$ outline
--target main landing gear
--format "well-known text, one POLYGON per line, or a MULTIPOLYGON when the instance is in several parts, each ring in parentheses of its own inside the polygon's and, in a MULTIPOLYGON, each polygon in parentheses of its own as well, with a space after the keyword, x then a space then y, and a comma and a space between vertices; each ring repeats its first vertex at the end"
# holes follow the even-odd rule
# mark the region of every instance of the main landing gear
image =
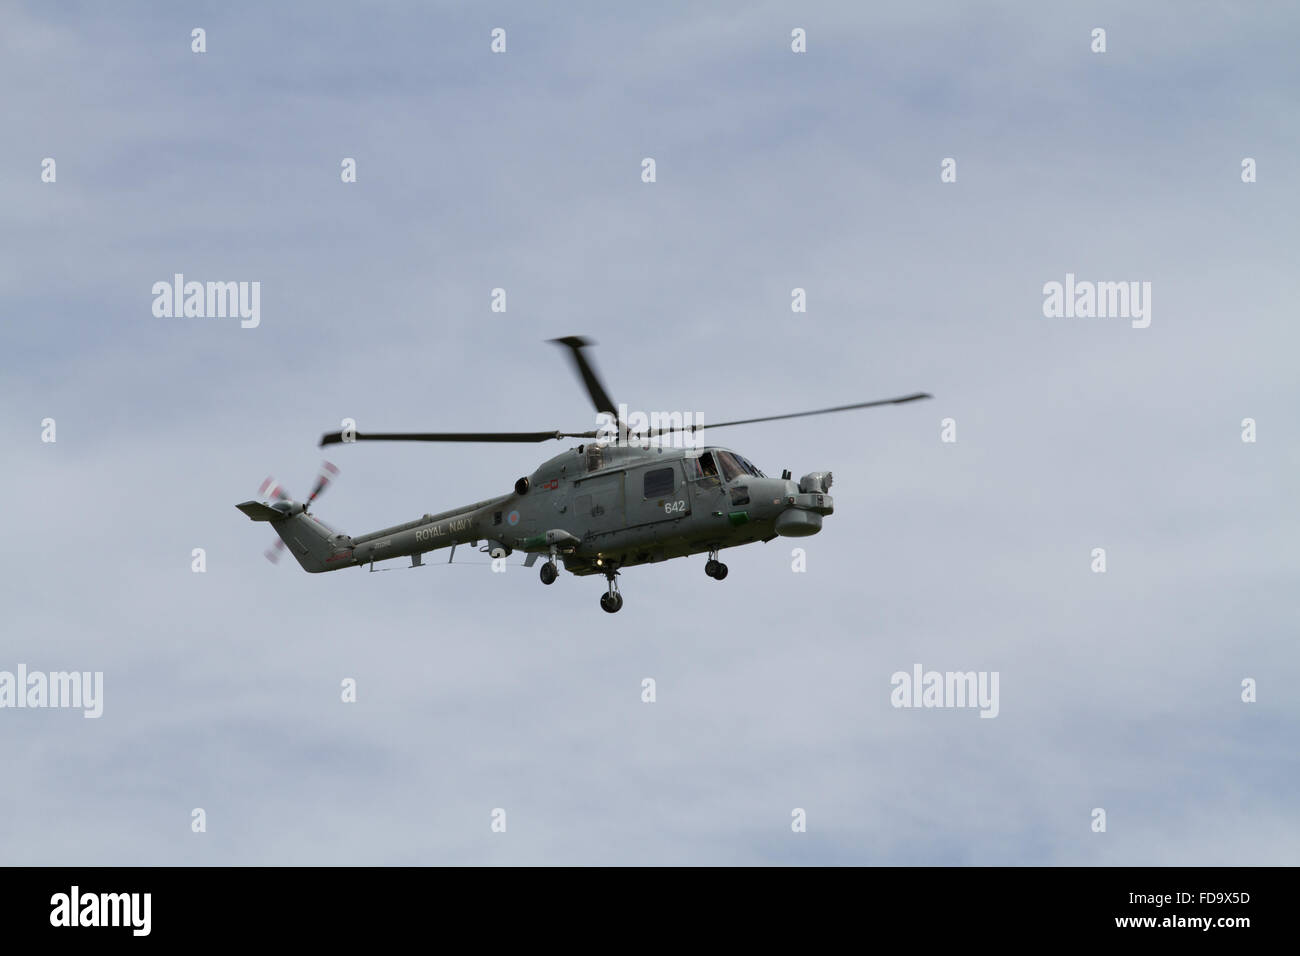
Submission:
MULTIPOLYGON (((623 607, 623 599, 618 587, 616 579, 618 572, 616 568, 610 565, 606 565, 601 568, 607 579, 608 584, 607 593, 601 596, 600 601, 601 608, 608 613, 615 613, 623 607)), ((555 551, 552 551, 550 559, 543 563, 540 568, 539 575, 541 582, 545 585, 552 585, 558 579, 558 570, 555 551)))
POLYGON ((618 574, 617 570, 610 570, 605 572, 607 577, 608 585, 608 592, 600 597, 600 607, 608 613, 615 613, 620 610, 623 605, 623 599, 618 589, 616 578, 618 574))
POLYGON ((709 552, 709 558, 706 563, 705 568, 705 573, 710 577, 720 581, 724 579, 728 573, 728 569, 726 564, 719 562, 716 558, 717 554, 717 550, 713 550, 709 552))
POLYGON ((558 548, 552 544, 548 560, 542 564, 540 571, 540 579, 543 584, 548 586, 554 583, 558 576, 557 562, 558 552, 558 548))

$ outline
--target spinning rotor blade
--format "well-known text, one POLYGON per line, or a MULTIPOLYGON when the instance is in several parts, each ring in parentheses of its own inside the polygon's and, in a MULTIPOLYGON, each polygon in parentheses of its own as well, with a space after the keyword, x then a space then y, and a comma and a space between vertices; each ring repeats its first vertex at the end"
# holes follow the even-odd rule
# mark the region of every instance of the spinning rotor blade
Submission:
POLYGON ((309 496, 306 503, 311 504, 328 486, 333 478, 337 477, 339 470, 336 466, 326 460, 322 463, 316 484, 309 496))
MULTIPOLYGON (((353 433, 347 441, 405 441, 503 443, 535 443, 564 438, 599 438, 602 434, 594 430, 574 433, 567 433, 556 430, 531 432, 397 433, 353 433)), ((617 422, 617 408, 582 349, 595 344, 579 335, 550 340, 567 348, 575 370, 588 392, 597 411, 607 413, 617 422)), ((342 432, 324 434, 319 442, 321 446, 344 443, 342 432)))
MULTIPOLYGON (((291 498, 273 477, 269 476, 260 484, 259 491, 260 496, 274 502, 291 498)), ((273 564, 278 564, 285 547, 283 540, 276 538, 271 546, 264 553, 264 557, 273 564)))
POLYGON ((664 434, 681 431, 696 431, 706 429, 811 416, 886 405, 899 404, 931 398, 930 393, 916 393, 910 395, 889 399, 832 407, 824 409, 716 423, 662 430, 655 430, 653 434, 664 434))
POLYGON ((567 347, 570 351, 570 357, 575 369, 585 386, 598 412, 606 412, 616 420, 618 416, 617 409, 596 372, 582 351, 585 347, 595 345, 592 341, 579 336, 567 336, 549 341, 567 347))
MULTIPOLYGON (((524 443, 539 442, 564 438, 597 438, 597 432, 567 433, 556 431, 540 431, 536 432, 477 432, 455 433, 353 433, 349 441, 410 441, 445 442, 524 443)), ((345 442, 341 432, 322 435, 320 446, 345 442)))
MULTIPOLYGON (((417 432, 351 433, 346 441, 398 441, 496 443, 535 443, 566 438, 599 438, 610 440, 611 436, 603 431, 592 430, 574 433, 555 431, 517 432, 417 432)), ((574 368, 588 392, 597 411, 608 414, 617 424, 619 442, 627 436, 626 424, 619 420, 616 406, 584 352, 594 342, 579 335, 549 340, 566 348, 574 368)), ((933 397, 927 393, 916 393, 900 397, 801 412, 685 427, 653 430, 643 434, 658 435, 811 416, 893 404, 900 404, 933 397)), ((321 446, 345 442, 342 431, 323 435, 320 441, 321 446)))
POLYGON ((273 477, 269 476, 260 485, 259 492, 262 497, 275 501, 286 499, 290 497, 273 477))

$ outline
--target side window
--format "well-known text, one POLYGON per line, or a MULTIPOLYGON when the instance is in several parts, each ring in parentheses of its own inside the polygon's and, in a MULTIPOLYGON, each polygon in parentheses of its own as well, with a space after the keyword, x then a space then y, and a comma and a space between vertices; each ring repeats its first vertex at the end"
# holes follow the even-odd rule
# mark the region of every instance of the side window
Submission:
POLYGON ((734 486, 730 492, 731 502, 733 506, 747 505, 750 503, 750 499, 747 486, 734 486))
POLYGON ((645 472, 643 478, 643 498, 648 499, 660 498, 672 494, 675 487, 674 471, 670 466, 666 468, 656 469, 645 472))

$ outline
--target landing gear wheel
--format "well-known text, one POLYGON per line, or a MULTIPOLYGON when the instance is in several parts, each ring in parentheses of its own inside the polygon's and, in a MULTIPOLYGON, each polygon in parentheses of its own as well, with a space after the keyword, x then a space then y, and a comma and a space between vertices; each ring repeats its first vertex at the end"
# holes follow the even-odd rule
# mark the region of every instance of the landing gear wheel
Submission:
POLYGON ((607 593, 601 597, 600 602, 602 609, 609 613, 616 613, 623 605, 623 599, 618 590, 617 580, 618 570, 614 568, 605 572, 607 579, 607 593))
POLYGON ((540 571, 540 580, 545 585, 551 585, 557 579, 558 573, 557 569, 554 563, 549 561, 542 564, 540 571))
POLYGON ((705 569, 706 575, 712 578, 716 576, 718 567, 720 566, 720 562, 711 558, 706 562, 705 569))
POLYGON ((728 573, 728 568, 726 564, 722 563, 718 563, 712 576, 719 581, 725 579, 728 573))

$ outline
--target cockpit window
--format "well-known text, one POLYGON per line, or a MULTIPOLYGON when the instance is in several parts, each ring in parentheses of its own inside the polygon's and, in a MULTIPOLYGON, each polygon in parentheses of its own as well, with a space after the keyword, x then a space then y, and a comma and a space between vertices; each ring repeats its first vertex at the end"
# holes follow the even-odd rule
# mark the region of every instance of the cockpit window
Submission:
POLYGON ((765 477, 763 473, 747 459, 740 455, 727 451, 715 450, 686 455, 683 460, 688 481, 707 480, 717 484, 720 479, 728 483, 741 476, 765 477))
POLYGON ((732 453, 724 451, 718 451, 718 458, 722 471, 724 481, 730 482, 742 475, 746 472, 737 459, 732 453))
POLYGON ((687 454, 683 460, 687 481, 700 481, 716 484, 718 480, 718 469, 712 453, 707 451, 697 455, 687 454))
POLYGON ((744 475, 756 477, 765 477, 763 473, 747 459, 740 455, 733 452, 718 451, 717 454, 725 481, 729 482, 739 476, 744 475))

